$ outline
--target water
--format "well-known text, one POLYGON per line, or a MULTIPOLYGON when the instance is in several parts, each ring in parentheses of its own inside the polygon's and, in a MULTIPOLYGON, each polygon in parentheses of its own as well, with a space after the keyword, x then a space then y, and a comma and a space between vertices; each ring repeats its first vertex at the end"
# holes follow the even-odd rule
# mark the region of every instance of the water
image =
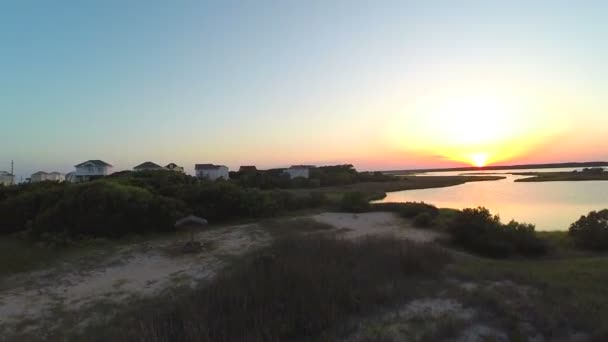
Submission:
MULTIPOLYGON (((564 169, 489 171, 481 172, 490 175, 497 174, 508 178, 497 181, 472 182, 461 185, 442 188, 400 191, 388 193, 385 199, 377 202, 395 202, 422 201, 444 208, 453 208, 460 209, 481 206, 488 208, 491 212, 499 214, 503 223, 513 219, 520 222, 532 223, 536 225, 537 230, 549 231, 554 230, 565 230, 582 215, 586 215, 590 211, 608 208, 608 181, 530 182, 514 182, 515 179, 528 177, 508 174, 503 172, 516 172, 571 171, 576 169, 570 168, 564 169)), ((466 172, 434 172, 425 175, 450 175, 467 174, 466 172)))

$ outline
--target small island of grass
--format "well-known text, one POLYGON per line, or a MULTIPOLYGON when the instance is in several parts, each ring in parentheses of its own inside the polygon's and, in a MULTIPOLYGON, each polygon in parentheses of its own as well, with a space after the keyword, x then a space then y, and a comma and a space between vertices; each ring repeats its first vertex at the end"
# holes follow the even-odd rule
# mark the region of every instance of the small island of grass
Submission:
POLYGON ((560 181, 587 181, 608 180, 608 172, 601 168, 586 168, 581 171, 561 172, 534 172, 514 173, 514 175, 531 176, 531 177, 514 180, 516 182, 537 182, 560 181))

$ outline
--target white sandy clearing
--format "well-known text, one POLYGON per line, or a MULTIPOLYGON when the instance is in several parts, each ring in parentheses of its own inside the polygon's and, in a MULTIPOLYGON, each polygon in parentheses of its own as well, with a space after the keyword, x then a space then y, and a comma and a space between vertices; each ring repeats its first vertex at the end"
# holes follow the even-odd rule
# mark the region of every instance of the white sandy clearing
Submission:
POLYGON ((393 235, 402 238, 418 242, 432 242, 440 236, 437 232, 426 229, 419 229, 414 227, 407 221, 390 212, 372 212, 359 214, 345 213, 324 213, 313 216, 315 220, 331 225, 343 231, 346 238, 355 238, 370 235, 393 235))
POLYGON ((130 300, 156 295, 165 290, 181 286, 194 286, 200 282, 211 278, 224 264, 223 257, 239 255, 269 242, 271 237, 257 225, 243 225, 220 228, 199 233, 196 239, 211 247, 201 253, 181 255, 169 252, 182 243, 176 237, 163 240, 125 246, 111 256, 102 260, 76 260, 72 263, 64 263, 43 271, 25 273, 3 280, 0 292, 0 337, 18 333, 25 333, 44 339, 46 331, 51 331, 68 322, 61 322, 63 318, 83 314, 77 324, 82 327, 89 323, 88 318, 95 318, 95 306, 100 303, 111 304, 115 307, 128 304, 130 300))

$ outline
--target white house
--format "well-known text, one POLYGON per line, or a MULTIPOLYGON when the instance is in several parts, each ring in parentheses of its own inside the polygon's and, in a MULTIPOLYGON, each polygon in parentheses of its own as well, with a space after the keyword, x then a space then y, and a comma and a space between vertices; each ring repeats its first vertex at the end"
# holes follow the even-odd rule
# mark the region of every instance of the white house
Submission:
POLYGON ((0 171, 0 185, 8 186, 14 184, 14 175, 11 174, 11 173, 4 171, 0 171))
POLYGON ((47 172, 39 171, 31 175, 30 180, 33 183, 45 181, 47 180, 48 173, 47 172))
POLYGON ((308 165, 294 165, 284 170, 284 173, 288 174, 291 179, 298 178, 304 178, 308 179, 310 175, 310 169, 315 167, 314 166, 308 165))
POLYGON ((174 163, 171 163, 167 165, 166 164, 165 169, 172 171, 174 171, 184 173, 184 168, 174 163))
POLYGON ((65 174, 58 172, 51 172, 50 174, 49 172, 47 179, 51 181, 61 182, 65 181, 65 174))
POLYGON ((43 171, 39 171, 31 175, 30 181, 33 183, 37 182, 48 181, 62 182, 65 181, 65 175, 61 173, 57 172, 53 172, 49 173, 43 171))
POLYGON ((228 167, 223 165, 203 164, 195 164, 195 169, 196 177, 200 178, 204 178, 209 180, 224 179, 229 179, 229 171, 228 167))
POLYGON ((134 171, 139 171, 158 170, 162 170, 166 169, 157 164, 147 161, 149 162, 145 162, 139 165, 134 167, 134 171))
POLYGON ((90 160, 75 166, 76 170, 73 174, 73 181, 76 182, 88 181, 93 177, 99 177, 106 176, 110 174, 112 169, 112 165, 100 160, 90 160))

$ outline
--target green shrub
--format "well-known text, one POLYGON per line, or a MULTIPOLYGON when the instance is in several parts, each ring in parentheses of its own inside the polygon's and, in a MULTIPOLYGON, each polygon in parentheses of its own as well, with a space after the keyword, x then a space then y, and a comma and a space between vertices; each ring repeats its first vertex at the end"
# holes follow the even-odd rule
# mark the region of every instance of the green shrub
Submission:
POLYGON ((412 202, 396 203, 391 202, 387 203, 373 203, 371 209, 375 211, 386 211, 397 212, 401 216, 405 218, 413 218, 422 213, 427 213, 433 218, 439 215, 439 209, 432 205, 421 202, 412 202))
POLYGON ((581 218, 571 225, 569 229, 569 235, 573 237, 577 245, 582 248, 596 250, 608 250, 608 208, 600 211, 593 211, 585 216, 581 216, 581 218))
POLYGON ((548 248, 545 242, 536 236, 533 225, 527 224, 522 224, 512 221, 508 225, 503 225, 497 215, 492 215, 487 208, 480 207, 478 208, 467 208, 458 213, 452 222, 448 225, 448 230, 454 243, 472 252, 491 257, 498 258, 508 257, 513 254, 518 254, 528 256, 537 256, 545 254, 548 248))
POLYGON ((433 221, 433 216, 427 212, 423 212, 419 214, 414 218, 413 223, 416 227, 428 227, 432 225, 433 221))
POLYGON ((33 233, 39 236, 45 233, 65 234, 71 237, 91 236, 100 237, 116 237, 131 233, 140 233, 156 231, 171 231, 176 218, 182 215, 183 205, 179 202, 172 199, 152 194, 150 191, 141 188, 104 181, 96 181, 74 186, 68 189, 64 195, 56 204, 37 216, 33 224, 33 233))
POLYGON ((51 182, 40 182, 42 183, 29 184, 12 187, 8 187, 14 191, 0 202, 0 233, 10 233, 27 229, 32 221, 41 213, 59 201, 67 187, 62 184, 51 182))
POLYGON ((340 208, 342 211, 349 212, 359 213, 367 211, 370 209, 370 204, 364 193, 360 192, 348 192, 343 195, 340 205, 340 208))
POLYGON ((322 192, 318 192, 314 191, 310 193, 309 204, 309 206, 314 208, 316 207, 320 207, 326 204, 328 201, 326 194, 322 192))

